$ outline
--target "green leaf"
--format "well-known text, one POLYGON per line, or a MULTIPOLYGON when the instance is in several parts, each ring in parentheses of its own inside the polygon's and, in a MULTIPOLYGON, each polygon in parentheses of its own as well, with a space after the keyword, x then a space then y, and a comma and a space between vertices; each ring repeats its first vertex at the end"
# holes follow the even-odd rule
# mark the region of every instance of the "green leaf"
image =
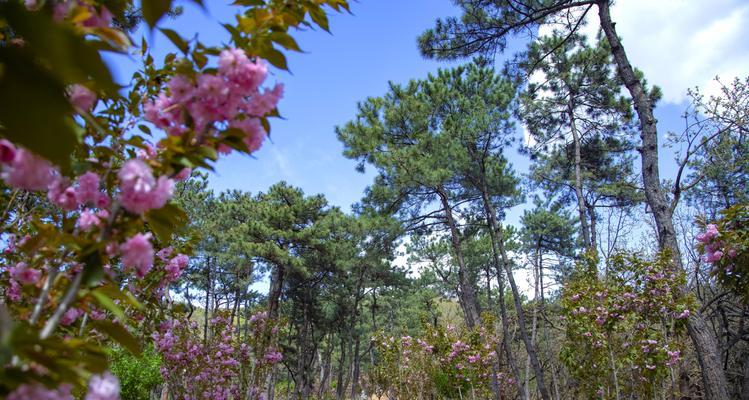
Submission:
POLYGON ((149 27, 153 28, 156 24, 171 8, 172 0, 141 0, 141 8, 143 16, 149 27))
POLYGON ((83 252, 82 257, 82 261, 84 265, 83 274, 83 281, 89 286, 97 285, 100 282, 104 275, 103 265, 100 253, 95 249, 89 249, 83 252))
POLYGON ((281 52, 272 48, 268 48, 270 49, 265 49, 262 53, 262 57, 264 58, 274 66, 280 69, 284 70, 288 70, 286 58, 281 52))
POLYGON ((15 143, 23 146, 61 167, 64 173, 70 170, 70 156, 79 142, 73 122, 69 115, 73 110, 64 94, 64 87, 50 73, 33 62, 27 51, 15 48, 1 48, 0 53, 0 134, 15 143))
POLYGON ((300 52, 302 51, 294 38, 287 33, 282 31, 272 32, 270 35, 271 40, 277 43, 287 49, 295 51, 300 52))
POLYGON ((139 126, 138 124, 138 129, 142 132, 150 136, 152 135, 150 128, 148 126, 141 124, 139 126))
POLYGON ((319 6, 313 6, 308 11, 310 16, 314 23, 321 27, 324 30, 329 32, 329 25, 328 18, 324 10, 319 6))
POLYGON ((178 33, 173 30, 164 28, 159 29, 183 54, 187 55, 189 48, 188 44, 178 33))
POLYGON ((41 65, 49 66, 49 73, 57 77, 60 84, 81 83, 93 80, 93 84, 96 88, 104 91, 113 96, 117 96, 118 87, 114 82, 111 74, 98 51, 94 45, 100 45, 104 42, 88 42, 82 37, 64 24, 58 24, 43 13, 37 12, 30 12, 16 2, 0 2, 0 15, 6 16, 11 28, 28 43, 25 47, 33 60, 41 65))
POLYGON ((174 231, 184 226, 187 221, 187 215, 182 209, 170 203, 159 209, 148 211, 145 216, 147 223, 151 229, 156 235, 159 240, 164 243, 168 243, 169 242, 174 231))
POLYGON ((140 342, 126 329, 122 325, 105 320, 100 321, 92 321, 92 326, 97 330, 108 335, 111 338, 116 341, 132 353, 138 356, 141 352, 140 342))
POLYGON ((120 320, 125 320, 125 315, 123 309, 117 305, 114 301, 100 290, 96 289, 96 290, 91 291, 91 295, 98 301, 100 305, 111 312, 114 316, 120 320))

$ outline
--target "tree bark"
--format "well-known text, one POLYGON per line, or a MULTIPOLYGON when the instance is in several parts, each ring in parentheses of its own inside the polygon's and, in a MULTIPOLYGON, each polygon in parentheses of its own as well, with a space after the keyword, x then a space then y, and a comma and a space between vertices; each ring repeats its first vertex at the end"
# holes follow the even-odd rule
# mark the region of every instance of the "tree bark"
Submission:
POLYGON ((444 189, 438 188, 438 193, 442 203, 445 216, 450 232, 451 242, 458 266, 459 295, 465 316, 467 327, 472 328, 480 324, 480 311, 476 296, 474 285, 469 278, 467 269, 464 261, 459 233, 455 220, 444 189))
POLYGON ((595 248, 591 246, 591 236, 586 213, 585 201, 583 192, 583 188, 581 166, 581 139, 578 132, 574 113, 574 107, 573 94, 570 90, 570 99, 567 108, 568 117, 570 118, 570 129, 573 137, 574 157, 574 169, 575 181, 574 188, 577 200, 578 213, 581 226, 581 233, 584 246, 588 249, 595 248))
POLYGON ((346 363, 346 348, 344 338, 344 333, 342 329, 340 332, 340 352, 337 375, 336 396, 336 400, 343 400, 345 395, 345 380, 344 380, 346 373, 347 368, 346 363))
POLYGON ((211 259, 209 255, 206 261, 206 293, 204 315, 204 335, 203 339, 205 344, 208 339, 208 330, 210 310, 210 298, 212 290, 213 283, 211 271, 211 259))
POLYGON ((496 214, 488 194, 488 189, 484 181, 482 184, 482 198, 492 243, 492 247, 501 257, 501 263, 504 267, 512 291, 515 309, 518 316, 518 322, 521 338, 524 344, 533 369, 536 376, 537 386, 543 400, 550 400, 551 398, 546 386, 544 372, 539 361, 534 347, 527 330, 524 311, 520 299, 520 294, 513 276, 508 256, 504 246, 503 228, 496 219, 496 214))
MULTIPOLYGON (((640 81, 635 74, 617 34, 610 16, 609 0, 603 0, 598 3, 600 23, 608 41, 617 66, 618 73, 632 97, 640 121, 641 137, 641 167, 646 198, 648 204, 654 217, 658 234, 659 248, 670 252, 676 268, 682 269, 681 256, 673 223, 671 207, 660 181, 658 165, 658 142, 656 120, 653 114, 653 106, 640 81)), ((708 330, 704 318, 695 312, 688 320, 688 332, 694 344, 701 370, 706 399, 711 400, 729 399, 728 386, 720 361, 715 340, 708 330)))
POLYGON ((274 266, 271 273, 271 278, 268 299, 268 312, 269 318, 273 320, 278 318, 279 314, 279 304, 283 286, 283 282, 285 274, 285 267, 279 264, 274 266))

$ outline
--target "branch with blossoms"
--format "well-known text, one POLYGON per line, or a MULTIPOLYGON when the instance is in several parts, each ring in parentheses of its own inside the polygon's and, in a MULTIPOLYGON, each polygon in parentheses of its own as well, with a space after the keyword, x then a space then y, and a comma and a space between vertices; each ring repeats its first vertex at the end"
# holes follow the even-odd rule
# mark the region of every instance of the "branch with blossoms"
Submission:
POLYGON ((683 339, 687 319, 695 308, 692 298, 680 294, 678 288, 685 284, 685 274, 671 270, 667 254, 660 254, 653 260, 645 260, 634 254, 620 254, 613 257, 607 277, 598 277, 594 259, 582 265, 563 289, 561 298, 562 312, 560 316, 567 332, 560 357, 580 383, 582 392, 597 398, 621 398, 629 395, 651 397, 653 389, 669 378, 683 357, 683 339))
POLYGON ((696 236, 697 242, 696 246, 702 257, 702 261, 712 266, 711 275, 715 276, 719 282, 732 292, 742 298, 745 302, 749 301, 749 205, 740 204, 721 211, 721 218, 714 223, 708 224, 703 221, 697 221, 705 230, 696 236))
MULTIPOLYGON (((144 67, 134 74, 129 89, 122 91, 115 83, 99 52, 104 51, 132 52, 133 46, 128 34, 113 23, 135 5, 130 2, 103 2, 84 0, 0 2, 0 158, 1 195, 9 202, 4 206, 0 279, 2 286, 0 310, 9 319, 2 327, 0 395, 12 399, 45 398, 72 399, 72 393, 88 392, 86 400, 119 398, 118 380, 107 371, 107 361, 102 346, 113 341, 137 354, 140 346, 138 336, 147 336, 165 316, 163 305, 171 284, 178 280, 189 263, 188 252, 172 239, 185 223, 186 214, 170 201, 177 181, 187 179, 195 168, 210 168, 219 156, 235 151, 249 155, 259 149, 270 132, 269 119, 278 116, 277 105, 284 89, 281 84, 265 87, 270 65, 285 68, 285 58, 278 48, 300 51, 288 30, 313 25, 328 29, 325 9, 349 10, 345 0, 278 2, 238 2, 237 26, 226 25, 235 48, 208 47, 194 39, 188 43, 172 30, 160 29, 185 55, 170 54, 162 67, 156 67, 144 40, 140 46, 144 67)), ((168 1, 156 0, 141 3, 143 17, 152 29, 170 8, 168 1)))
MULTIPOLYGON (((422 337, 416 338, 407 335, 399 337, 389 336, 379 333, 373 336, 372 341, 377 354, 377 360, 372 376, 377 394, 390 396, 394 398, 422 398, 428 394, 440 398, 492 398, 498 393, 509 396, 515 387, 515 380, 506 372, 497 369, 498 363, 497 352, 501 339, 483 327, 461 330, 449 325, 445 327, 426 327, 426 332, 422 337)), ((483 326, 493 325, 489 323, 483 326)))

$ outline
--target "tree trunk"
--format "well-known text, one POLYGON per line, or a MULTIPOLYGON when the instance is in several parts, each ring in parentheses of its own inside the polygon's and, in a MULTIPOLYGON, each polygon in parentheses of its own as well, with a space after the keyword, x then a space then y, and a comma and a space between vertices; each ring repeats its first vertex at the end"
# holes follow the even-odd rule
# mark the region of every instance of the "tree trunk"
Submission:
POLYGON ((281 294, 282 292, 285 269, 283 265, 278 264, 272 268, 268 299, 268 314, 270 319, 273 320, 277 319, 279 315, 279 307, 281 294))
POLYGON ((509 260, 504 245, 504 236, 502 227, 496 219, 496 214, 488 194, 488 189, 485 182, 482 182, 482 198, 493 248, 495 253, 499 253, 501 257, 501 263, 504 267, 512 291, 515 309, 518 317, 518 322, 521 338, 524 344, 533 369, 536 376, 537 386, 543 400, 550 400, 551 398, 545 383, 544 372, 540 364, 534 347, 527 330, 524 311, 520 299, 520 294, 513 276, 509 260))
POLYGON ((445 214, 446 221, 449 227, 451 235, 451 242, 458 266, 458 275, 459 295, 465 316, 467 327, 472 328, 480 324, 480 311, 473 283, 469 278, 465 264, 462 251, 460 236, 455 220, 444 189, 439 188, 438 192, 445 214))
POLYGON ((597 238, 597 222, 596 209, 595 205, 587 204, 587 210, 588 216, 590 219, 591 244, 591 248, 596 251, 598 245, 597 238))
POLYGON ((353 366, 352 378, 351 395, 351 399, 356 399, 360 392, 360 337, 357 333, 356 337, 352 362, 353 366))
POLYGON ((325 398, 327 393, 330 380, 330 376, 332 360, 332 354, 334 349, 333 338, 333 334, 331 333, 328 340, 328 344, 324 354, 320 362, 321 366, 321 370, 320 385, 318 391, 318 397, 325 398))
POLYGON ((749 354, 745 353, 743 359, 743 375, 741 391, 741 400, 749 400, 749 354))
POLYGON ((208 330, 210 310, 210 298, 212 290, 213 283, 211 271, 211 259, 209 255, 206 260, 206 293, 204 315, 204 333, 203 340, 205 344, 208 339, 208 330))
POLYGON ((570 127, 573 138, 574 154, 574 165, 575 183, 574 188, 577 200, 578 213, 581 226, 581 233, 584 245, 587 249, 591 249, 591 236, 586 213, 585 200, 583 192, 583 187, 581 167, 581 139, 578 132, 574 112, 574 102, 572 98, 573 94, 570 91, 570 99, 568 103, 568 116, 570 119, 570 127))
MULTIPOLYGON (((640 121, 641 137, 641 167, 646 199, 655 219, 660 249, 670 251, 675 267, 682 268, 681 256, 673 223, 671 207, 661 184, 658 166, 658 142, 656 120, 653 114, 653 106, 640 81, 635 74, 617 34, 610 16, 609 0, 603 0, 598 3, 600 23, 610 45, 617 67, 618 73, 632 97, 640 121)), ((708 330, 704 318, 696 313, 688 319, 688 332, 694 344, 701 370, 706 399, 711 400, 729 399, 728 386, 720 361, 715 340, 708 330)))

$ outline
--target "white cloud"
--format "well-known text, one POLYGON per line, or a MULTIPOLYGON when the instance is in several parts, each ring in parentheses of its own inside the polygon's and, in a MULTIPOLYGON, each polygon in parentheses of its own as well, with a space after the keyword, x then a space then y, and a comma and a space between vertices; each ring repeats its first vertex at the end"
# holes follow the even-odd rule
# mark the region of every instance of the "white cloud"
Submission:
MULTIPOLYGON (((620 0, 613 5, 611 15, 632 64, 643 71, 649 83, 661 86, 664 95, 663 101, 677 104, 685 101, 687 89, 699 86, 705 93, 715 93, 717 86, 713 79, 718 75, 725 83, 749 73, 749 12, 749 3, 736 0, 714 0, 708 1, 686 0, 620 0)), ((598 29, 597 14, 591 10, 587 32, 594 32, 598 29)))

